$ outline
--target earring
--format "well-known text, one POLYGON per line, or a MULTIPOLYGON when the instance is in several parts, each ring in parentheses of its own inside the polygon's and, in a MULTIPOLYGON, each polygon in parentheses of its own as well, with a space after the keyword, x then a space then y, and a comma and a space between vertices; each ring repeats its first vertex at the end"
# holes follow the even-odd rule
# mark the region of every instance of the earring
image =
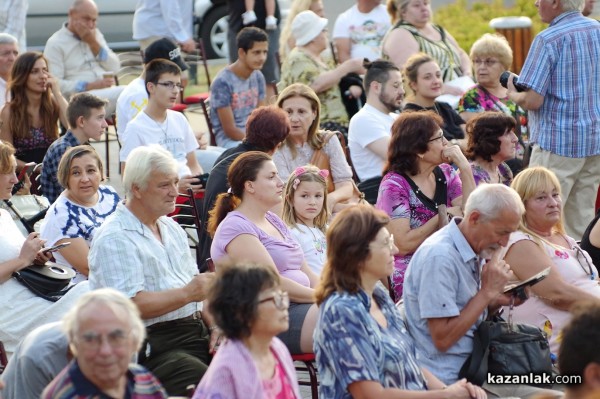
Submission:
POLYGON ((421 159, 425 158, 424 157, 424 154, 417 154, 417 156, 421 159))

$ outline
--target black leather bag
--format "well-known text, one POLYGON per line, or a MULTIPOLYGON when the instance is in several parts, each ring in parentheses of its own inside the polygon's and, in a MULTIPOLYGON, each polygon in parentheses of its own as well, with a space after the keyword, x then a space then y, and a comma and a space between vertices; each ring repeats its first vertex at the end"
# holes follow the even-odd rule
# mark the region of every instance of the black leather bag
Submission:
POLYGON ((66 267, 50 262, 43 265, 32 265, 13 273, 13 277, 36 295, 50 301, 57 302, 73 286, 69 286, 76 273, 70 268, 66 267))
POLYGON ((364 198, 370 205, 375 205, 377 200, 379 187, 383 176, 377 176, 365 180, 361 182, 357 185, 359 191, 364 194, 364 198))
MULTIPOLYGON (((487 374, 496 375, 524 375, 545 373, 551 376, 552 372, 549 343, 544 333, 537 327, 525 324, 509 323, 498 317, 496 319, 483 321, 475 332, 473 344, 473 351, 460 370, 459 378, 465 378, 470 382, 480 386, 487 381, 487 374)), ((540 384, 536 386, 548 388, 548 385, 540 384)))

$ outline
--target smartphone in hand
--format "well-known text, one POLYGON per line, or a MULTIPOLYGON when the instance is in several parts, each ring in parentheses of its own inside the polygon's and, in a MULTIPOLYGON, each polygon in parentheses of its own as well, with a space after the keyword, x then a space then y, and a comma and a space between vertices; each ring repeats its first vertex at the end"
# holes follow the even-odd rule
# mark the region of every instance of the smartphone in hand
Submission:
POLYGON ((24 180, 25 176, 25 175, 30 176, 33 172, 36 166, 36 162, 32 162, 25 164, 23 168, 21 170, 18 176, 18 179, 20 182, 24 180))
POLYGON ((46 253, 50 253, 55 252, 61 249, 66 247, 72 243, 70 242, 65 242, 61 244, 59 244, 48 248, 44 248, 43 247, 42 252, 46 253))

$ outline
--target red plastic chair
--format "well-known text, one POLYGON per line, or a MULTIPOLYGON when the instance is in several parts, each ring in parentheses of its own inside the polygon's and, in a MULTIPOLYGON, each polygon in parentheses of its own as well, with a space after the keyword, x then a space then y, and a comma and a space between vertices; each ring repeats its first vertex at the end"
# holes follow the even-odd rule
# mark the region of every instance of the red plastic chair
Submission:
POLYGON ((307 371, 309 375, 309 380, 298 380, 298 384, 302 386, 311 386, 311 395, 312 399, 318 399, 318 382, 317 371, 314 364, 315 358, 315 354, 297 354, 292 356, 293 362, 300 362, 304 364, 304 366, 296 366, 296 371, 307 371))

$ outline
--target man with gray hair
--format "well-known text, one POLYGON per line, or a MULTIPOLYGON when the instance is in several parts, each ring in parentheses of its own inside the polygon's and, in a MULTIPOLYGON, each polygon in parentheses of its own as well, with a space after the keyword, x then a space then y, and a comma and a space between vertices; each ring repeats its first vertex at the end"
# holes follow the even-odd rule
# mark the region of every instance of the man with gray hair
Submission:
POLYGON ((198 274, 198 268, 191 254, 186 234, 178 224, 166 215, 173 212, 178 191, 178 163, 168 151, 157 145, 139 147, 131 151, 126 163, 123 176, 123 184, 127 198, 96 232, 88 257, 90 269, 89 281, 92 288, 109 287, 117 289, 133 300, 140 310, 148 334, 147 342, 139 352, 139 363, 151 370, 163 383, 170 396, 187 396, 186 386, 198 383, 206 370, 209 359, 209 333, 218 335, 217 327, 210 327, 211 320, 205 312, 200 312, 201 302, 205 299, 207 287, 214 275, 210 273, 198 274))
POLYGON ((145 331, 138 308, 123 294, 113 289, 106 288, 85 293, 63 318, 62 326, 68 340, 70 349, 74 358, 47 386, 40 397, 46 399, 54 399, 78 397, 110 397, 114 398, 139 397, 158 399, 167 397, 159 381, 143 367, 130 362, 144 340, 145 331))
POLYGON ((19 53, 19 48, 17 39, 13 36, 7 33, 0 33, 0 110, 4 107, 5 102, 11 100, 7 97, 11 94, 7 90, 7 83, 9 79, 13 65, 19 53))
POLYGON ((529 166, 543 166, 553 171, 560 181, 564 208, 565 227, 568 234, 576 239, 581 238, 588 223, 594 216, 594 203, 597 193, 600 171, 600 68, 598 64, 600 57, 600 24, 596 21, 583 16, 584 0, 537 0, 536 5, 542 21, 551 25, 536 36, 527 55, 518 83, 521 91, 517 92, 513 83, 513 75, 508 81, 508 97, 529 112, 530 141, 533 145, 529 166))
MULTIPOLYGON (((507 245, 511 233, 517 230, 525 207, 515 190, 501 184, 485 184, 477 187, 470 195, 465 206, 463 219, 457 218, 425 240, 415 253, 408 267, 404 283, 404 300, 408 328, 416 343, 418 361, 447 385, 458 381, 461 367, 473 350, 473 335, 480 322, 510 302, 511 298, 503 293, 504 287, 513 275, 509 266, 500 258, 501 248, 507 245)), ((485 383, 483 387, 488 393, 488 397, 516 396, 527 398, 544 390, 524 385, 489 386, 485 383)))

